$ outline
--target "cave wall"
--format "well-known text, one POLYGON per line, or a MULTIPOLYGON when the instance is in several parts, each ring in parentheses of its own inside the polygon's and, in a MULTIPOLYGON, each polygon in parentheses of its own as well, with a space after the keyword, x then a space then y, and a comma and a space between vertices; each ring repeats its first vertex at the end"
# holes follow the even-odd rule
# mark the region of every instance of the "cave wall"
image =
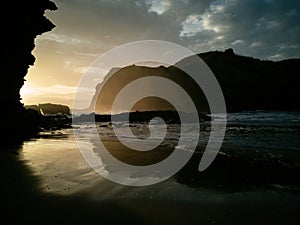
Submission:
POLYGON ((55 4, 48 0, 28 0, 24 1, 6 1, 6 3, 2 10, 7 12, 1 14, 1 26, 2 40, 1 54, 2 52, 1 62, 2 66, 0 68, 1 72, 0 81, 1 87, 0 91, 1 111, 0 116, 2 129, 5 129, 4 135, 0 135, 3 141, 13 141, 16 139, 22 139, 37 132, 37 126, 34 113, 25 109, 23 105, 20 101, 20 90, 24 83, 24 77, 26 76, 29 66, 33 65, 35 60, 32 51, 35 46, 35 37, 45 32, 52 30, 55 26, 44 16, 45 10, 56 10, 57 8, 55 4))

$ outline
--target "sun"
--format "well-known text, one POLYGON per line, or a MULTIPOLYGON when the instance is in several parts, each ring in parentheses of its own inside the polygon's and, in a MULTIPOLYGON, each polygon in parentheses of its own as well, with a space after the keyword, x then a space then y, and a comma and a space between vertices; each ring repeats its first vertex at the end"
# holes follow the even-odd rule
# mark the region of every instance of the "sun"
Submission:
POLYGON ((34 88, 30 85, 27 83, 25 83, 20 90, 20 95, 23 101, 24 100, 25 100, 34 94, 34 88))

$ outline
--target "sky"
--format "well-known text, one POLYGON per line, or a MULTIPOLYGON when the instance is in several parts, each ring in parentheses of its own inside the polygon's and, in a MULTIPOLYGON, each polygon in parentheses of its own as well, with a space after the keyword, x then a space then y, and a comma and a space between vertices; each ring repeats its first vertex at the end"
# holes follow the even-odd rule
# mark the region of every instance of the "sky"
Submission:
MULTIPOLYGON (((162 40, 177 43, 197 53, 233 48, 236 54, 251 56, 258 58, 278 61, 290 58, 300 58, 300 0, 294 0, 162 0, 53 0, 58 7, 57 11, 46 11, 45 16, 57 26, 51 31, 38 36, 35 40, 36 46, 32 53, 36 58, 35 65, 31 66, 25 79, 27 80, 21 91, 22 102, 27 105, 50 102, 67 105, 72 108, 74 97, 81 79, 86 71, 96 59, 110 50, 120 45, 141 40, 162 40)), ((95 72, 104 77, 110 68, 94 68, 95 72)))

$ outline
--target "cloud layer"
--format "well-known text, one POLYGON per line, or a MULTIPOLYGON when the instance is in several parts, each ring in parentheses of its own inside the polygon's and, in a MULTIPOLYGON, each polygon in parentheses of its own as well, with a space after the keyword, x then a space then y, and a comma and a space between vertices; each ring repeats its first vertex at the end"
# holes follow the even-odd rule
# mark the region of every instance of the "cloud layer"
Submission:
POLYGON ((99 53, 121 44, 133 41, 148 39, 157 39, 176 42, 198 52, 213 50, 222 50, 226 48, 233 47, 238 53, 266 59, 282 59, 300 56, 300 28, 299 24, 300 18, 300 3, 296 0, 285 1, 281 0, 219 0, 215 1, 207 0, 198 1, 194 0, 135 0, 119 0, 115 1, 103 0, 70 0, 62 1, 56 0, 60 12, 52 12, 48 16, 58 27, 53 31, 43 36, 44 40, 55 41, 59 45, 70 45, 73 49, 95 53, 99 53))
POLYGON ((53 0, 60 10, 53 12, 47 12, 46 16, 57 26, 52 31, 38 37, 36 41, 37 45, 34 54, 37 59, 34 68, 31 68, 27 78, 32 85, 39 86, 51 86, 56 85, 77 86, 86 68, 99 56, 109 50, 119 45, 135 41, 149 39, 169 41, 177 43, 186 47, 197 53, 215 50, 223 50, 231 47, 239 54, 265 59, 279 60, 300 57, 300 4, 298 0, 192 0, 62 0, 53 0))

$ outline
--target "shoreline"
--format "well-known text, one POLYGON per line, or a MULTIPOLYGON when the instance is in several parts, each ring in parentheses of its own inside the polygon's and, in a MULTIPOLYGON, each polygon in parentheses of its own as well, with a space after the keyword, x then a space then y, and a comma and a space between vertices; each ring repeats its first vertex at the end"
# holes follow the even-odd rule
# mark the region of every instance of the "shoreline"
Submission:
MULTIPOLYGON (((169 181, 181 184, 193 189, 204 187, 213 191, 232 192, 236 192, 248 190, 270 189, 271 191, 282 190, 300 193, 300 182, 297 178, 300 171, 299 152, 294 150, 264 149, 242 149, 223 146, 215 160, 209 168, 203 172, 198 172, 198 166, 204 148, 200 147, 185 166, 176 174, 169 181)), ((70 193, 82 189, 80 186, 86 187, 85 183, 92 183, 96 180, 105 180, 93 170, 83 158, 72 134, 65 134, 60 133, 46 135, 45 137, 26 142, 20 154, 20 159, 26 162, 36 175, 44 177, 45 182, 44 187, 46 191, 63 192, 70 193)), ((141 165, 152 163, 167 157, 172 151, 171 147, 169 150, 164 147, 157 148, 157 152, 150 151, 145 154, 147 155, 128 153, 118 141, 104 140, 103 143, 111 152, 118 159, 122 161, 126 159, 129 163, 133 161, 141 165)), ((94 144, 89 141, 86 141, 88 145, 94 144)))
MULTIPOLYGON (((245 224, 284 224, 291 225, 297 223, 300 219, 298 208, 300 204, 300 196, 298 191, 288 190, 283 187, 257 186, 245 187, 237 186, 233 179, 233 174, 229 173, 225 176, 221 173, 228 162, 222 158, 227 156, 228 149, 223 152, 210 167, 209 178, 194 176, 189 168, 176 176, 162 183, 144 187, 129 187, 115 184, 102 178, 91 169, 82 158, 74 140, 71 134, 66 135, 56 130, 57 134, 48 135, 25 142, 22 148, 15 149, 19 154, 13 154, 9 151, 1 152, 1 175, 3 183, 0 187, 1 203, 5 219, 9 219, 15 224, 25 223, 34 224, 52 224, 56 223, 71 224, 143 224, 160 225, 171 224, 180 225, 185 223, 192 224, 245 224), (219 178, 224 178, 231 188, 224 186, 219 187, 217 182, 219 178), (198 182, 191 182, 193 178, 200 181, 198 182)), ((199 163, 199 159, 194 159, 196 164, 192 162, 188 165, 192 166, 199 163)), ((243 178, 248 178, 241 169, 240 174, 243 178)))

